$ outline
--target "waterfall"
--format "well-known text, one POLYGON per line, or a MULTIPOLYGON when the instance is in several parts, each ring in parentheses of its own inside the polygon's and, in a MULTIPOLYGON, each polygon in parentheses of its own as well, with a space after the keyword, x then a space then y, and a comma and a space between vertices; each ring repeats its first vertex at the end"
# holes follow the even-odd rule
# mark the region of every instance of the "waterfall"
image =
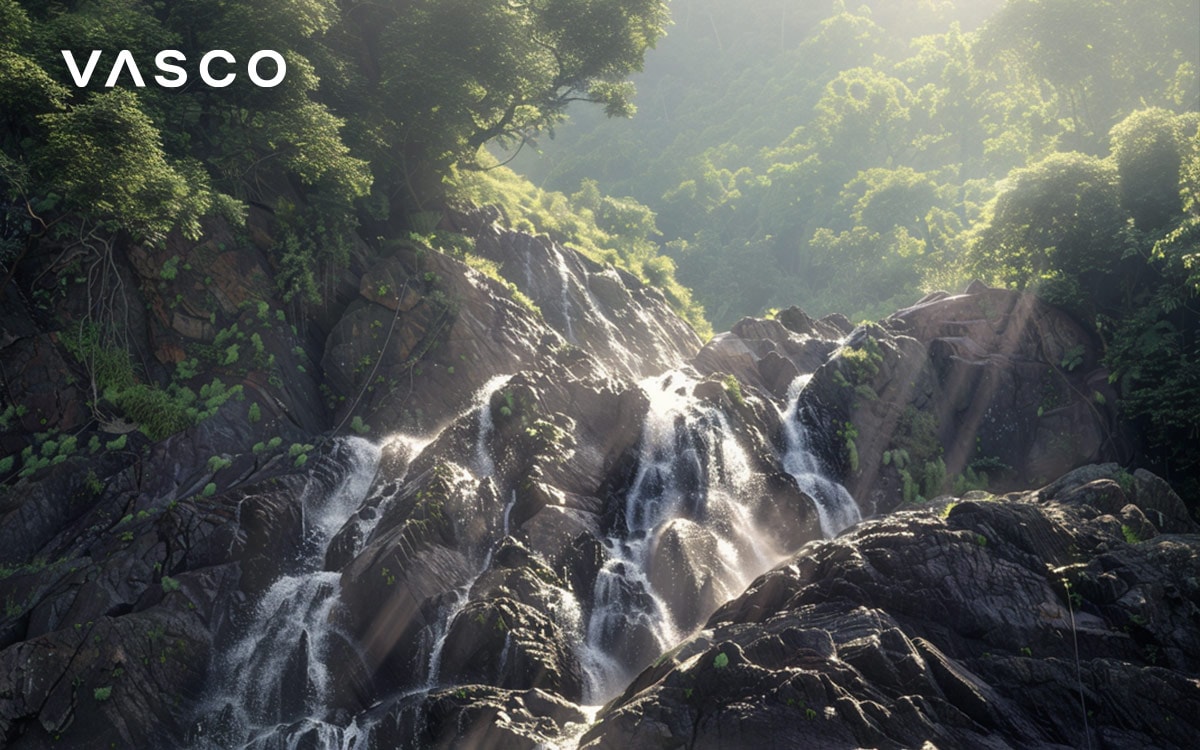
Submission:
MULTIPOLYGON (((424 691, 432 690, 439 686, 439 675, 446 641, 455 620, 470 602, 470 592, 482 576, 489 570, 493 555, 503 538, 502 536, 489 546, 481 562, 469 580, 453 592, 453 598, 436 620, 436 624, 430 632, 430 645, 426 677, 424 683, 424 691)), ((507 529, 507 520, 516 497, 515 491, 503 511, 505 529, 507 529)))
POLYGON ((258 602, 242 635, 222 654, 215 665, 217 690, 203 709, 196 746, 200 748, 264 748, 278 745, 276 733, 281 726, 300 721, 324 736, 342 729, 322 726, 329 710, 330 656, 336 641, 345 637, 335 627, 333 613, 338 601, 339 573, 322 570, 327 549, 335 534, 360 507, 373 481, 380 457, 380 448, 358 437, 341 439, 330 457, 321 461, 341 470, 341 479, 328 491, 315 470, 301 498, 304 528, 303 554, 294 563, 293 571, 276 580, 258 602))
MULTIPOLYGON (((424 684, 424 690, 431 690, 438 686, 439 675, 445 643, 454 621, 470 601, 470 593, 475 584, 488 570, 496 548, 508 533, 509 518, 517 497, 514 490, 502 511, 500 535, 489 542, 479 563, 470 579, 452 592, 453 598, 445 607, 427 636, 429 654, 424 684)), ((475 393, 471 407, 478 410, 478 430, 473 453, 473 473, 463 470, 454 477, 453 484, 473 493, 479 484, 490 479, 496 473, 491 448, 491 439, 494 428, 494 417, 491 407, 492 396, 511 380, 512 375, 500 375, 490 379, 475 393)))
POLYGON ((779 559, 758 529, 745 502, 754 495, 749 460, 721 410, 692 396, 695 379, 676 371, 641 382, 651 402, 643 427, 638 468, 624 502, 622 518, 604 544, 608 556, 595 581, 582 656, 587 672, 586 703, 600 703, 613 695, 637 671, 697 627, 721 603, 741 592, 749 581, 779 559))
POLYGON ((782 458, 783 467, 795 480, 800 489, 812 498, 817 507, 822 534, 827 538, 835 536, 843 530, 861 520, 861 513, 853 497, 841 484, 827 477, 819 459, 813 451, 809 431, 801 418, 801 396, 812 375, 800 375, 790 384, 787 396, 787 407, 780 414, 786 441, 785 452, 782 458))
POLYGON ((571 276, 564 257, 556 244, 552 248, 556 261, 556 268, 560 277, 561 283, 560 303, 564 320, 565 329, 564 333, 569 343, 574 345, 579 344, 575 336, 571 314, 570 286, 571 276))
POLYGON ((471 408, 479 411, 479 428, 474 453, 474 458, 476 478, 481 479, 492 476, 495 470, 490 448, 490 440, 494 425, 494 419, 490 406, 490 401, 493 395, 511 379, 512 375, 498 375, 488 380, 476 393, 471 402, 471 408))
MULTIPOLYGON (((777 549, 757 519, 767 493, 722 408, 693 394, 699 384, 693 372, 673 371, 638 383, 649 402, 638 447, 637 463, 601 540, 604 557, 591 591, 577 593, 550 586, 548 612, 573 644, 585 675, 584 702, 596 707, 624 688, 637 672, 701 627, 709 614, 792 550, 777 549)), ((344 750, 365 747, 387 714, 381 704, 353 717, 331 706, 340 666, 355 647, 337 627, 341 573, 322 569, 331 541, 345 528, 355 528, 355 553, 362 552, 392 495, 367 497, 379 466, 381 450, 364 439, 341 439, 332 455, 316 463, 302 498, 304 554, 261 596, 236 640, 214 662, 217 689, 205 704, 194 750, 231 747, 255 750, 308 746, 344 750)), ((453 686, 453 674, 443 674, 443 656, 456 621, 471 604, 474 591, 509 534, 518 492, 510 488, 499 494, 500 469, 493 446, 502 400, 496 396, 512 379, 502 374, 482 385, 456 420, 456 460, 446 462, 449 494, 460 501, 453 523, 469 563, 459 586, 441 595, 437 616, 422 635, 408 692, 390 698, 400 711, 417 711, 428 692, 453 686)), ((786 445, 782 464, 817 504, 823 531, 828 537, 860 519, 856 504, 843 487, 825 476, 800 416, 805 376, 793 382, 781 417, 786 445)), ((425 446, 444 440, 396 437, 407 456, 399 484, 425 446)), ((575 741, 586 727, 564 727, 563 748, 575 741)), ((518 642, 506 640, 500 662, 514 658, 518 642)), ((589 304, 584 303, 581 320, 590 319, 589 304)))

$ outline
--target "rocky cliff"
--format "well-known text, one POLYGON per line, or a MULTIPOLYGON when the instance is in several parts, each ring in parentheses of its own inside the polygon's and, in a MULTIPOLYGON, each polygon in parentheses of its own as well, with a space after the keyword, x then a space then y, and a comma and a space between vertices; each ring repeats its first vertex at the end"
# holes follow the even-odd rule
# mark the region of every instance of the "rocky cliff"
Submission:
POLYGON ((1032 495, 989 493, 1038 486, 1078 466, 1126 458, 1093 341, 1065 315, 1025 295, 983 288, 936 296, 870 327, 787 309, 772 320, 748 319, 703 345, 653 288, 556 243, 505 229, 480 210, 448 219, 475 243, 470 265, 418 242, 393 243, 385 253, 358 248, 348 273, 328 280, 327 307, 301 311, 275 294, 272 265, 250 238, 214 226, 205 242, 28 258, 4 295, 4 477, 0 529, 0 732, 8 746, 373 747, 696 746, 765 743, 970 745, 994 734, 1014 744, 1147 741, 1170 747, 1195 729, 1195 531, 1186 508, 1159 479, 1109 466, 1082 470, 1032 495), (123 320, 120 345, 90 338, 98 314, 123 320), (87 296, 102 270, 108 298, 87 296), (607 703, 597 725, 583 707, 607 703))
POLYGON ((982 491, 866 522, 838 539, 811 543, 787 562, 753 582, 743 595, 719 609, 702 630, 640 675, 583 738, 582 747, 1100 747, 1187 747, 1193 740, 1200 700, 1197 531, 1179 500, 1161 480, 1143 471, 1131 476, 1112 464, 1080 468, 1039 491, 996 496, 982 491))

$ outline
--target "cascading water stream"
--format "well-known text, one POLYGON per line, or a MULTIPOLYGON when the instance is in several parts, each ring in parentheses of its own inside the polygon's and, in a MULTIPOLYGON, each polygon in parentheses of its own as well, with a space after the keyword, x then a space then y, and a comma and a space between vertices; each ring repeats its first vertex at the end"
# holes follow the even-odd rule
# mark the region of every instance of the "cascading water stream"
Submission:
MULTIPOLYGON (((492 557, 496 547, 508 533, 508 519, 517 495, 513 492, 502 512, 502 535, 493 544, 489 544, 476 570, 469 580, 453 592, 453 598, 439 617, 436 625, 430 632, 429 654, 424 689, 431 690, 437 686, 445 643, 454 620, 469 603, 471 589, 490 566, 492 557)), ((495 474, 495 465, 491 455, 490 441, 494 428, 494 419, 490 405, 493 395, 507 384, 512 375, 500 375, 492 378, 477 392, 471 406, 479 412, 479 426, 472 456, 474 465, 469 472, 464 470, 454 478, 454 485, 461 486, 483 482, 495 474)))
POLYGON ((586 703, 600 703, 612 695, 646 662, 675 644, 719 603, 739 593, 753 577, 769 567, 778 557, 754 524, 745 505, 752 476, 747 455, 736 440, 722 411, 692 396, 695 381, 683 373, 673 372, 641 383, 651 402, 643 427, 638 470, 625 500, 623 522, 604 542, 608 557, 596 579, 582 657, 587 674, 586 703), (699 609, 684 613, 687 604, 699 609), (702 597, 707 605, 695 604, 702 597))
POLYGON ((800 489, 812 498, 817 507, 822 534, 827 538, 835 536, 843 530, 861 520, 861 512, 852 496, 841 484, 827 477, 819 459, 812 449, 810 432, 801 418, 801 396, 812 375, 800 375, 790 384, 787 396, 787 405, 780 415, 786 441, 785 452, 782 458, 783 467, 796 481, 800 489))
POLYGON ((575 336, 571 312, 570 285, 572 277, 562 253, 555 245, 553 251, 556 261, 556 266, 561 282, 560 302, 564 319, 565 335, 569 343, 575 345, 579 343, 575 336))
MULTIPOLYGON (((355 720, 345 727, 328 721, 326 703, 332 671, 328 648, 334 638, 347 638, 334 627, 334 611, 339 604, 340 572, 322 570, 331 541, 347 524, 358 524, 354 554, 360 552, 383 513, 381 507, 360 518, 379 465, 382 449, 361 437, 341 440, 331 458, 318 464, 301 498, 304 527, 303 556, 263 594, 242 634, 219 658, 214 667, 219 676, 217 692, 204 705, 193 745, 196 750, 236 747, 251 750, 290 748, 303 737, 315 737, 320 748, 351 748, 362 733, 355 720)), ((480 418, 471 471, 462 470, 462 481, 477 481, 495 472, 488 445, 493 427, 489 400, 512 376, 494 376, 478 390, 462 416, 478 409, 480 418)), ((410 463, 432 440, 397 436, 404 444, 410 463)), ((458 608, 465 604, 470 585, 462 588, 458 608)), ((442 620, 448 626, 454 612, 442 620)), ((486 558, 479 572, 487 569, 486 558)), ((436 676, 436 662, 430 666, 436 676)))
POLYGON ((334 536, 361 506, 374 479, 381 453, 378 446, 359 438, 345 438, 336 447, 327 463, 337 462, 340 478, 329 492, 315 471, 301 498, 304 530, 303 552, 289 573, 276 580, 261 598, 244 633, 222 656, 216 666, 219 688, 204 711, 196 744, 197 748, 260 748, 277 746, 274 735, 278 729, 297 720, 317 725, 324 721, 331 675, 327 658, 334 639, 344 637, 336 631, 331 615, 338 602, 339 573, 322 570, 327 549, 334 536))
MULTIPOLYGON (((650 402, 643 425, 637 469, 604 545, 607 557, 596 577, 589 606, 569 590, 556 588, 549 613, 575 643, 585 678, 584 704, 599 705, 625 686, 637 671, 697 629, 716 607, 739 594, 752 579, 774 565, 788 550, 776 549, 755 518, 761 496, 749 458, 720 408, 694 395, 697 383, 692 375, 676 371, 640 383, 650 402)), ((252 622, 216 665, 222 688, 204 711, 205 733, 194 746, 199 750, 221 747, 269 750, 315 741, 317 747, 350 749, 369 741, 381 716, 365 713, 348 722, 345 715, 333 716, 327 704, 335 668, 330 645, 345 636, 336 630, 340 573, 321 569, 329 544, 339 530, 357 523, 358 548, 369 540, 383 508, 360 514, 380 460, 380 448, 360 439, 346 439, 335 452, 340 463, 335 480, 312 481, 303 498, 306 555, 268 589, 254 610, 252 622)), ((444 598, 435 624, 427 628, 420 654, 424 669, 401 699, 416 698, 448 685, 442 672, 443 652, 455 621, 470 604, 474 587, 491 568, 493 556, 511 532, 510 517, 518 494, 513 490, 500 508, 492 505, 485 525, 463 535, 474 538, 470 576, 444 598)), ((786 444, 783 466, 817 503, 822 531, 828 536, 859 520, 857 505, 842 486, 824 476, 799 412, 805 377, 793 382, 782 418, 786 444)), ((491 402, 512 376, 495 376, 479 389, 459 418, 478 413, 475 440, 462 446, 463 463, 451 462, 451 494, 482 503, 495 496, 482 488, 497 472, 491 448, 494 426, 491 402)), ((429 442, 410 440, 406 450, 410 463, 429 442)), ((572 724, 561 740, 566 748, 582 729, 572 724)), ((499 659, 508 660, 515 643, 506 642, 499 659)))

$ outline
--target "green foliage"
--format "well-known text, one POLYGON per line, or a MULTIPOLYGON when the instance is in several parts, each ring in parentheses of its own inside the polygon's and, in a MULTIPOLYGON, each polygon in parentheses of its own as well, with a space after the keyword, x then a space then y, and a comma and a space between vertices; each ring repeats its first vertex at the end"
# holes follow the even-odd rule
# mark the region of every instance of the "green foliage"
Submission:
POLYGON ((1128 544, 1137 544, 1143 541, 1143 540, 1138 532, 1130 526, 1126 525, 1122 525, 1121 529, 1123 537, 1128 544))
POLYGON ((932 412, 920 410, 909 405, 901 415, 893 435, 893 444, 897 450, 903 453, 905 463, 921 466, 941 457, 943 449, 937 435, 937 418, 932 412))
POLYGON ((1122 206, 1139 229, 1152 231, 1165 227, 1182 212, 1181 176, 1185 158, 1196 146, 1188 140, 1195 136, 1198 119, 1196 113, 1177 115, 1161 107, 1137 110, 1113 127, 1109 135, 1113 159, 1116 163, 1122 206))
POLYGON ((156 126, 140 105, 138 97, 128 89, 116 88, 90 97, 87 102, 60 113, 46 114, 41 120, 48 134, 34 166, 49 188, 62 194, 65 209, 113 220, 118 226, 149 237, 160 237, 177 225, 190 237, 200 237, 200 217, 213 210, 220 203, 203 171, 195 164, 169 162, 156 126))
POLYGON ((978 270, 1001 269, 1004 281, 1023 287, 1058 270, 1073 275, 1088 271, 1108 271, 1119 257, 1111 251, 1109 240, 1122 224, 1116 170, 1110 163, 1080 153, 1057 153, 1031 166, 1014 171, 1007 180, 1007 188, 998 195, 990 211, 990 220, 982 227, 972 250, 978 270))
POLYGON ((128 417, 135 421, 148 436, 155 440, 160 440, 190 427, 197 421, 191 406, 194 400, 194 394, 187 390, 174 388, 167 390, 142 384, 137 384, 129 388, 111 395, 111 399, 128 417))
MULTIPOLYGON (((659 254, 654 212, 631 198, 614 198, 600 194, 594 181, 584 181, 579 191, 569 196, 562 193, 544 191, 500 166, 483 172, 462 170, 455 171, 451 186, 452 195, 460 201, 482 205, 497 205, 514 227, 547 234, 554 240, 567 245, 600 263, 611 263, 630 272, 661 290, 674 309, 704 337, 711 335, 711 328, 705 320, 702 308, 694 302, 689 291, 676 280, 674 261, 659 254)), ((484 259, 474 260, 468 253, 466 261, 490 277, 493 270, 484 259)), ((500 276, 500 269, 495 267, 493 279, 500 276)))
POLYGON ((502 402, 498 410, 501 416, 507 419, 512 417, 515 409, 515 400, 512 392, 505 390, 499 394, 502 402))
MULTIPOLYGON (((265 4, 194 0, 173 6, 136 1, 40 5, 34 14, 7 0, 0 6, 0 127, 0 191, 44 226, 66 216, 84 229, 124 230, 153 241, 175 228, 197 238, 204 216, 221 215, 239 223, 247 201, 273 210, 277 284, 287 300, 315 304, 348 260, 360 214, 379 219, 409 215, 415 228, 444 198, 442 179, 455 162, 477 168, 480 148, 491 140, 525 141, 563 119, 569 102, 596 102, 612 117, 633 112, 627 78, 662 34, 668 18, 662 0, 598 3, 587 0, 518 4, 433 0, 365 6, 344 13, 330 0, 274 0, 265 4), (112 89, 100 87, 114 50, 130 49, 144 71, 158 49, 180 49, 192 61, 214 47, 232 51, 240 62, 258 49, 277 49, 287 60, 287 78, 272 90, 253 87, 245 74, 219 92, 199 84, 168 92, 152 86, 135 89, 128 79, 112 89), (88 91, 68 90, 59 49, 105 49, 88 91)), ((161 278, 173 279, 178 267, 168 259, 161 278)))
POLYGON ((880 369, 883 357, 877 341, 871 336, 865 336, 861 348, 846 347, 841 352, 841 370, 847 383, 851 386, 870 385, 880 369))
POLYGON ((168 281, 174 280, 178 274, 178 267, 180 258, 177 256, 173 256, 163 263, 159 274, 161 279, 168 281))
POLYGON ((105 686, 101 687, 98 687, 93 690, 94 701, 101 702, 107 701, 111 696, 113 690, 112 686, 105 686))
POLYGON ((355 415, 351 422, 350 427, 354 432, 360 435, 364 435, 370 433, 371 427, 363 422, 361 416, 355 415))
POLYGON ((88 473, 85 478, 84 485, 93 496, 99 496, 103 491, 106 486, 93 469, 89 469, 88 473))
POLYGON ((196 397, 192 391, 174 383, 165 388, 152 384, 138 383, 128 351, 114 341, 106 340, 99 326, 88 324, 60 332, 59 340, 69 353, 88 370, 98 395, 114 405, 152 439, 159 440, 183 430, 209 415, 194 408, 196 397))
POLYGON ((1130 493, 1133 489, 1136 480, 1133 474, 1122 467, 1118 469, 1115 475, 1115 479, 1126 494, 1130 493))
POLYGON ((252 424, 258 423, 262 417, 261 409, 256 401, 249 406, 247 417, 249 422, 252 424))
POLYGON ((730 399, 734 403, 739 406, 745 406, 745 401, 740 382, 734 375, 728 375, 722 380, 722 384, 726 393, 730 399))
POLYGON ((713 662, 714 669, 724 669, 728 667, 729 663, 729 657, 724 652, 718 653, 713 662))
POLYGON ((643 53, 660 37, 667 19, 665 4, 654 0, 614 3, 595 3, 571 0, 546 5, 482 3, 472 0, 420 0, 409 5, 381 12, 372 22, 381 27, 367 32, 391 52, 382 58, 383 96, 375 103, 386 123, 436 157, 445 153, 471 159, 482 144, 495 138, 521 142, 531 133, 561 121, 567 102, 579 99, 600 103, 610 116, 631 114, 630 88, 621 82, 625 75, 640 68, 643 53), (470 40, 472 55, 459 54, 465 40, 470 40))
POLYGON ((1064 370, 1071 371, 1075 370, 1084 361, 1085 345, 1079 344, 1065 352, 1060 365, 1064 370))
POLYGON ((161 587, 164 593, 171 593, 179 590, 181 585, 177 579, 163 575, 160 581, 161 587))
POLYGON ((941 493, 946 484, 947 478, 946 468, 943 459, 939 458, 924 463, 922 475, 922 485, 925 497, 932 498, 941 493))
POLYGON ((856 428, 851 422, 845 422, 838 428, 837 435, 842 440, 845 452, 845 458, 850 471, 853 472, 858 472, 859 468, 859 457, 856 444, 858 433, 856 428))
POLYGON ((955 477, 953 489, 955 495, 961 495, 972 491, 987 490, 989 486, 989 479, 988 474, 984 471, 968 466, 963 473, 955 477))
MULTIPOLYGON (((600 192, 633 196, 656 212, 667 252, 718 325, 727 327, 743 315, 801 300, 809 313, 846 312, 854 319, 875 318, 938 288, 957 290, 974 276, 1033 286, 1041 281, 1040 265, 1104 265, 1111 256, 1088 257, 1086 242, 1063 248, 1047 241, 1057 224, 1073 224, 1081 237, 1094 218, 1124 220, 1109 204, 1092 208, 1089 194, 1075 223, 1068 209, 1076 184, 1046 191, 1043 216, 1000 216, 1000 225, 1026 218, 1043 234, 1010 244, 1020 255, 1014 260, 979 243, 976 227, 997 190, 1012 185, 1011 170, 1031 168, 1056 151, 1102 157, 1110 127, 1141 107, 1180 113, 1197 109, 1197 16, 1182 2, 1159 3, 1151 10, 1133 0, 1012 0, 979 31, 974 31, 1001 3, 872 3, 854 8, 814 4, 802 8, 704 3, 711 25, 693 22, 674 28, 638 82, 652 115, 618 128, 591 116, 543 146, 540 160, 524 151, 514 163, 551 189, 569 190, 584 177, 597 177, 600 192)), ((1144 182, 1170 191, 1171 171, 1146 162, 1144 182)))
POLYGON ((13 425, 14 421, 22 417, 28 413, 28 408, 23 405, 19 405, 9 404, 0 414, 0 431, 8 431, 13 425))

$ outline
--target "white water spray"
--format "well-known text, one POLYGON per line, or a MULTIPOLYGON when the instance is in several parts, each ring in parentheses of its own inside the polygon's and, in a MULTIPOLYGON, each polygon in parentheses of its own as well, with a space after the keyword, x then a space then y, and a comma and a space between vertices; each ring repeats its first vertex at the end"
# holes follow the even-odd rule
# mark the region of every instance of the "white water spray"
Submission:
MULTIPOLYGON (((270 746, 279 727, 299 720, 312 727, 325 724, 331 677, 329 654, 336 639, 344 638, 332 621, 338 598, 340 573, 322 570, 326 553, 334 536, 360 507, 375 477, 381 449, 361 438, 345 438, 333 454, 343 459, 344 473, 332 491, 326 491, 319 480, 311 479, 301 498, 304 527, 304 550, 292 573, 279 577, 261 598, 243 635, 225 652, 216 667, 219 688, 206 707, 197 746, 201 748, 231 747, 254 748, 270 746)), ((341 728, 328 727, 330 732, 341 732, 341 728)))
POLYGON ((596 578, 582 659, 588 676, 584 702, 600 704, 623 686, 636 670, 679 641, 720 603, 740 592, 751 579, 769 567, 778 557, 754 523, 744 501, 753 496, 750 462, 721 410, 692 396, 695 380, 678 371, 641 383, 651 402, 643 427, 638 470, 625 500, 623 529, 616 529, 604 543, 609 556, 596 578), (697 594, 705 600, 697 603, 691 594, 697 594))
POLYGON ((819 460, 812 449, 810 433, 801 419, 800 400, 804 389, 812 375, 801 375, 790 384, 787 396, 787 407, 780 414, 786 440, 786 451, 782 458, 783 467, 796 481, 801 490, 811 497, 816 505, 823 535, 827 538, 835 536, 843 530, 861 520, 861 512, 852 496, 842 485, 826 476, 819 460))

